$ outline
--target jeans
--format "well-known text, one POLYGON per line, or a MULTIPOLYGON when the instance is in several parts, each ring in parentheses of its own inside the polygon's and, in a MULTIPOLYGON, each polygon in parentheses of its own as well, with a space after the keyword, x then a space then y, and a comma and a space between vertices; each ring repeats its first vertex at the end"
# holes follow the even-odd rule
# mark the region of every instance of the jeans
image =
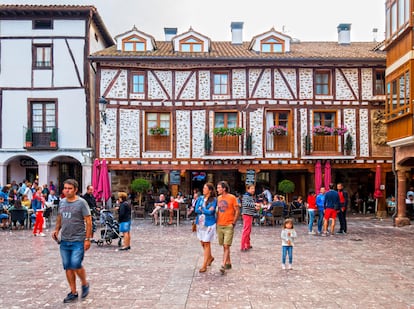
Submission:
POLYGON ((342 208, 342 206, 338 214, 338 217, 340 225, 340 231, 343 232, 347 232, 346 212, 346 207, 343 211, 342 208))
POLYGON ((315 217, 315 211, 313 210, 308 209, 309 221, 308 225, 309 229, 309 232, 312 232, 313 230, 313 224, 315 217))
POLYGON ((318 233, 321 233, 322 231, 324 215, 324 210, 322 209, 318 209, 318 233))
POLYGON ((288 253, 289 259, 289 264, 292 264, 293 260, 293 246, 282 246, 282 264, 285 264, 286 262, 286 256, 288 253))

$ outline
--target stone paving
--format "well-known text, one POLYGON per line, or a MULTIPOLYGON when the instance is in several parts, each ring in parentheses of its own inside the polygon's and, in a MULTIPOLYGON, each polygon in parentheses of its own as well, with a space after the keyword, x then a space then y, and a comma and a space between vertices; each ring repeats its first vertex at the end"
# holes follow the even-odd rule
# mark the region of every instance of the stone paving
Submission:
POLYGON ((88 298, 69 304, 63 304, 63 299, 69 291, 59 254, 58 246, 50 237, 50 230, 46 230, 47 237, 32 237, 30 231, 0 231, 1 252, 3 263, 0 269, 0 283, 1 289, 0 308, 225 308, 386 308, 414 308, 414 227, 393 228, 391 219, 377 220, 372 217, 349 216, 349 234, 326 237, 307 235, 306 224, 294 224, 299 236, 295 244, 293 270, 281 270, 281 260, 280 227, 252 227, 252 249, 247 252, 240 252, 241 224, 237 225, 235 239, 232 248, 232 268, 223 276, 219 272, 222 249, 214 241, 212 249, 215 260, 206 273, 198 273, 202 260, 202 250, 189 221, 181 222, 180 226, 154 226, 149 219, 137 219, 133 222, 131 250, 126 252, 117 251, 117 242, 99 247, 95 243, 86 254, 84 263, 91 288, 88 298))

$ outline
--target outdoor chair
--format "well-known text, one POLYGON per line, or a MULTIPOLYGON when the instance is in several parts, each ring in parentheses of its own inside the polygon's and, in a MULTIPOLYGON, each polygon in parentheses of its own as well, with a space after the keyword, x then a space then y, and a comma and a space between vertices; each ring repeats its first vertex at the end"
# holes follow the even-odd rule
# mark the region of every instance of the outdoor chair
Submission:
POLYGON ((283 207, 273 207, 272 212, 272 216, 266 216, 266 220, 270 220, 270 221, 273 227, 276 223, 278 223, 282 224, 283 220, 283 207))
POLYGON ((13 224, 13 222, 17 222, 17 224, 23 223, 20 227, 25 228, 29 219, 30 222, 30 217, 28 220, 28 217, 27 210, 23 209, 14 209, 9 211, 10 215, 10 228, 12 228, 13 224))

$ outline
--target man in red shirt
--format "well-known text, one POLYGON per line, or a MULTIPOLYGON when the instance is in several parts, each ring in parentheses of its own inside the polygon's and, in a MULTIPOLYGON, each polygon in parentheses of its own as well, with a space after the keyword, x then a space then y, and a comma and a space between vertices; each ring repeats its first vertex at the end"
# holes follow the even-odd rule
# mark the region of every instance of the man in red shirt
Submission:
POLYGON ((229 184, 225 181, 221 181, 217 184, 218 200, 217 223, 217 234, 219 245, 223 246, 223 258, 222 265, 220 269, 220 273, 224 275, 226 269, 231 269, 230 248, 231 247, 234 234, 234 228, 236 224, 239 214, 239 207, 237 199, 235 196, 229 193, 230 189, 229 184))

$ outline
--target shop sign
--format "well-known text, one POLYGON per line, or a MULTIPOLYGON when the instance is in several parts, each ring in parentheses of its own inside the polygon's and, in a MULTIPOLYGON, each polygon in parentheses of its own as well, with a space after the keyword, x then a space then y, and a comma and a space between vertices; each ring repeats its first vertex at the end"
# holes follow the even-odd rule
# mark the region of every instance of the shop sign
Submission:
POLYGON ((180 185, 181 181, 180 171, 178 170, 172 170, 174 171, 170 171, 170 185, 180 185))
POLYGON ((250 169, 246 171, 246 179, 245 183, 246 185, 255 184, 255 170, 250 169))
POLYGON ((37 167, 38 165, 37 161, 32 159, 21 159, 20 162, 20 166, 25 167, 37 167))

